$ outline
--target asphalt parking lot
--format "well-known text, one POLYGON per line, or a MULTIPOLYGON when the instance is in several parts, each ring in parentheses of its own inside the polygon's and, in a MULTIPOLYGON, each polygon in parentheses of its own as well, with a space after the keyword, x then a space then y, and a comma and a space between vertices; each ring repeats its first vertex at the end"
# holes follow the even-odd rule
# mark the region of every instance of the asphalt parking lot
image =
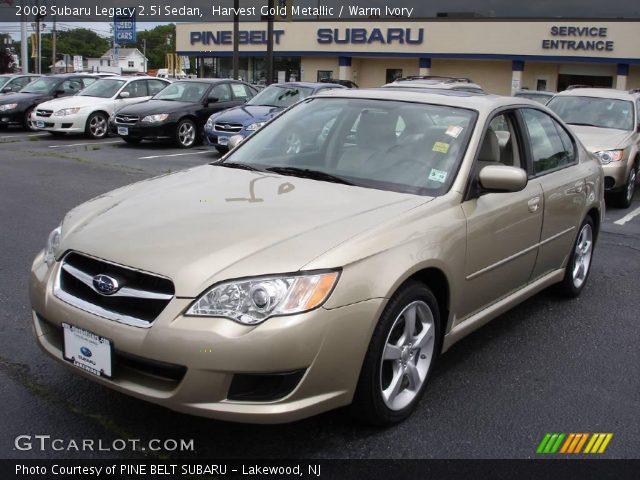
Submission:
POLYGON ((17 451, 13 440, 19 435, 47 435, 68 440, 103 439, 107 444, 117 438, 154 439, 194 439, 194 452, 163 452, 164 457, 265 458, 536 458, 536 447, 546 432, 612 432, 614 436, 604 455, 608 458, 638 458, 640 450, 640 329, 638 324, 640 272, 640 192, 629 210, 608 209, 599 240, 588 285, 580 298, 568 302, 544 291, 458 343, 440 359, 426 393, 414 415, 403 424, 385 430, 366 428, 352 421, 346 408, 292 424, 271 426, 231 424, 184 415, 111 391, 76 375, 43 354, 32 337, 27 281, 32 258, 44 245, 47 236, 71 207, 108 190, 149 177, 213 161, 218 153, 204 146, 185 151, 166 144, 127 145, 117 137, 96 141, 78 137, 52 137, 46 133, 0 130, 0 332, 0 387, 3 412, 0 457, 15 458, 145 457, 150 452, 17 451))

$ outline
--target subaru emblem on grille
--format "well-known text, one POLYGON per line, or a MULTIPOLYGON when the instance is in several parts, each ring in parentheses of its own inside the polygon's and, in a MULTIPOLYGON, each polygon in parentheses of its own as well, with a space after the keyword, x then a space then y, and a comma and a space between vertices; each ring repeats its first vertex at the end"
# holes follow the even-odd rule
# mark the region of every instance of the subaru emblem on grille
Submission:
POLYGON ((114 278, 104 274, 100 274, 93 277, 93 281, 92 281, 94 289, 99 293, 105 295, 111 295, 117 292, 120 288, 118 281, 114 278))

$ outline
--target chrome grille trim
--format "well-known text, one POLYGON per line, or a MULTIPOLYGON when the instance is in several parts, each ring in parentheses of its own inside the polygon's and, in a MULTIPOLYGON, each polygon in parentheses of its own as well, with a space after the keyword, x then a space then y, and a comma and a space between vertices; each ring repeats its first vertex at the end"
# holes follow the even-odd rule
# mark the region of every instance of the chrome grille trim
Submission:
POLYGON ((219 132, 230 133, 236 133, 241 131, 243 127, 243 125, 238 123, 215 123, 214 126, 214 130, 219 132))
POLYGON ((94 288, 92 276, 73 266, 65 263, 66 258, 71 255, 78 255, 113 266, 165 280, 171 280, 166 277, 100 259, 70 250, 62 259, 59 267, 55 275, 53 290, 54 296, 65 303, 91 314, 127 325, 139 328, 150 328, 157 317, 151 320, 147 320, 122 313, 113 311, 76 296, 64 290, 62 286, 62 275, 64 271, 83 284, 90 287, 92 291, 106 297, 121 297, 142 300, 163 301, 170 302, 175 296, 156 292, 147 291, 123 286, 119 291, 112 295, 103 295, 94 288))
POLYGON ((53 110, 39 109, 36 110, 36 115, 42 117, 46 118, 50 117, 53 113, 53 110))
POLYGON ((114 118, 116 124, 133 125, 139 121, 139 116, 130 115, 122 114, 116 114, 114 118))
POLYGON ((140 290, 128 287, 122 287, 116 292, 110 295, 105 295, 94 287, 93 282, 93 277, 72 266, 64 263, 61 268, 91 288, 97 293, 104 296, 115 297, 125 297, 142 299, 171 300, 173 295, 164 294, 156 292, 140 290))

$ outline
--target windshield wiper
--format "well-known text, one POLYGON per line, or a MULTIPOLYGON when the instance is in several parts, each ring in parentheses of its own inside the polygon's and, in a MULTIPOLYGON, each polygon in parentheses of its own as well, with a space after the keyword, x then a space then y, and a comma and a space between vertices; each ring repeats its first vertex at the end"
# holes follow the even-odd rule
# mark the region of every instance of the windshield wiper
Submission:
POLYGON ((589 123, 571 122, 566 122, 567 124, 571 125, 582 126, 599 127, 601 126, 589 123))
POLYGON ((355 184, 339 176, 316 170, 294 167, 271 167, 266 169, 268 171, 285 175, 297 176, 298 177, 330 182, 353 186, 355 184))
POLYGON ((241 169, 246 170, 263 172, 264 170, 249 164, 244 163, 232 162, 215 162, 210 164, 216 166, 221 166, 231 168, 241 169))

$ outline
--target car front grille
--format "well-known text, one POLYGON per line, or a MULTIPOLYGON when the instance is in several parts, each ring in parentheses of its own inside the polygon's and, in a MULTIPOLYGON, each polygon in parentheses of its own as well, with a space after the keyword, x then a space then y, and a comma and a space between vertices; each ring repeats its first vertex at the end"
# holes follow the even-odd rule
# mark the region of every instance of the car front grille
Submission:
POLYGON ((36 112, 37 116, 38 116, 46 118, 50 117, 53 113, 53 110, 39 109, 37 109, 36 112))
POLYGON ((107 319, 138 327, 148 328, 173 298, 175 291, 172 281, 164 277, 108 262, 72 251, 64 257, 54 291, 56 297, 76 307, 107 319), (99 275, 105 275, 117 281, 119 288, 114 293, 108 294, 101 293, 95 286, 94 278, 99 275))
POLYGON ((214 129, 219 132, 232 133, 236 133, 241 131, 243 127, 243 125, 238 123, 215 123, 214 125, 214 129))
POLYGON ((115 124, 133 125, 137 123, 139 119, 139 116, 130 115, 122 114, 117 114, 115 117, 115 124))

